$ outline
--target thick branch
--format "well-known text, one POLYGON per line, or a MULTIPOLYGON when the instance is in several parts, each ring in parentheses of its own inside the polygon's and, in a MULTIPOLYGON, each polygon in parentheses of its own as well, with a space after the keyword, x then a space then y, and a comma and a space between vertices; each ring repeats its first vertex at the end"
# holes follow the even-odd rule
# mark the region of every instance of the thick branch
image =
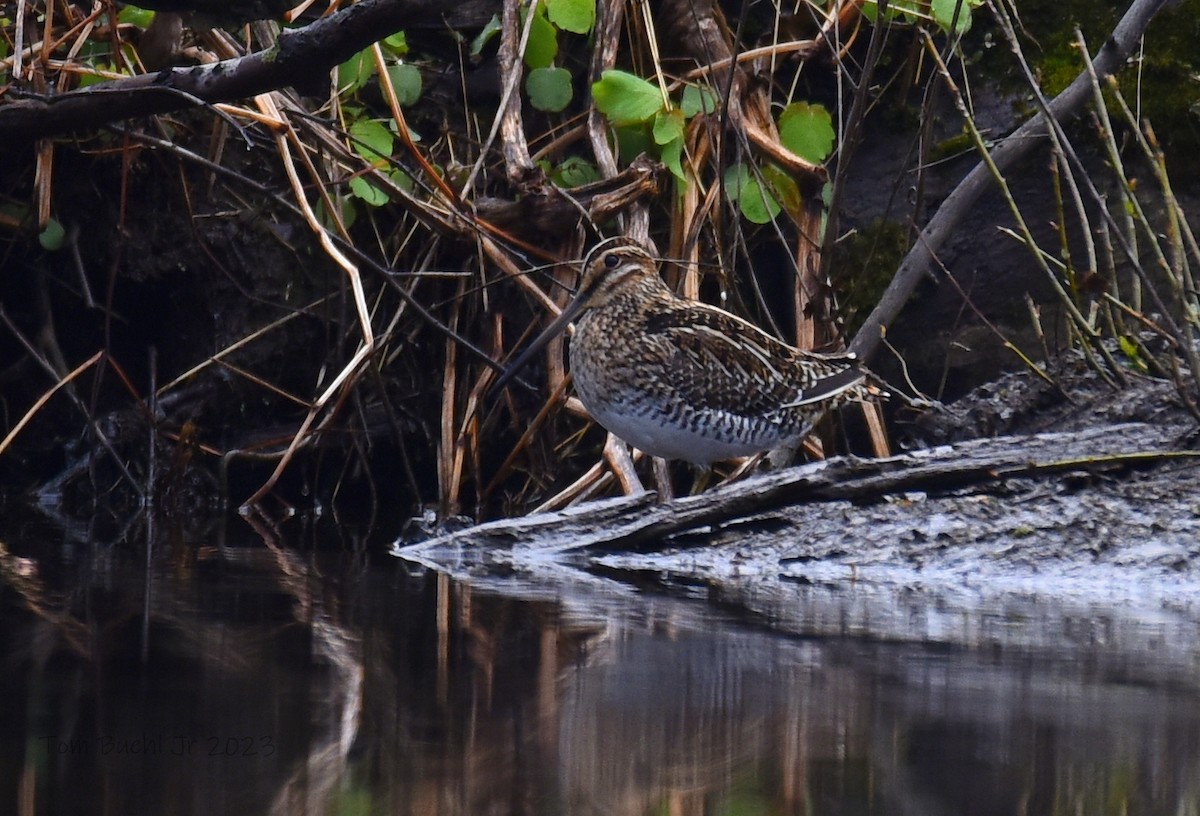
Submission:
POLYGON ((236 59, 190 68, 175 68, 99 84, 44 100, 24 99, 0 107, 0 144, 13 145, 134 117, 166 113, 200 104, 242 99, 287 86, 310 84, 327 76, 329 70, 372 43, 402 29, 441 20, 444 5, 436 0, 366 0, 302 28, 281 33, 277 48, 236 59))
MULTIPOLYGON (((936 253, 953 232, 974 203, 991 184, 991 174, 985 163, 980 162, 943 202, 901 264, 888 288, 851 343, 850 350, 868 360, 880 346, 882 330, 895 319, 920 281, 927 272, 936 253)), ((1121 67, 1132 52, 1152 18, 1168 0, 1135 0, 1093 61, 1094 71, 1101 77, 1111 75, 1121 67)), ((992 160, 1002 173, 1014 166, 1049 134, 1045 115, 1039 114, 1008 137, 992 152, 992 160)), ((1092 93, 1087 71, 1083 71, 1049 106, 1055 120, 1061 121, 1079 110, 1092 93)))

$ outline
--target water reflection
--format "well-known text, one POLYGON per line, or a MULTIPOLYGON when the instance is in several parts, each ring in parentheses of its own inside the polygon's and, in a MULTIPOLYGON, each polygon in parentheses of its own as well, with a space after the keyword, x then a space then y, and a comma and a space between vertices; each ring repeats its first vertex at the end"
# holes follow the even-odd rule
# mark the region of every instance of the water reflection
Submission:
MULTIPOLYGON (((1044 646, 974 648, 854 637, 796 636, 699 601, 655 596, 598 580, 530 587, 508 594, 409 569, 374 545, 320 546, 318 539, 282 542, 265 533, 235 543, 183 540, 105 545, 56 540, 45 533, 0 541, 0 813, 574 814, 1150 814, 1200 813, 1200 695, 1174 663, 1161 673, 1151 661, 1132 668, 1106 643, 1072 644, 1067 659, 1044 646)), ((1144 624, 1148 640, 1162 621, 1144 624)))

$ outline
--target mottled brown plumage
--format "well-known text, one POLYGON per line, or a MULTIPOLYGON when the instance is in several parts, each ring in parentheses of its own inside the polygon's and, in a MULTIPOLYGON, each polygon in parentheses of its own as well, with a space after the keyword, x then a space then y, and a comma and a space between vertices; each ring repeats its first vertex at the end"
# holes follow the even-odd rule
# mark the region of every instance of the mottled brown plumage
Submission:
POLYGON ((577 327, 570 344, 570 363, 579 397, 596 420, 619 438, 651 455, 704 465, 796 443, 811 431, 813 422, 828 409, 848 401, 868 399, 871 389, 852 355, 825 355, 797 350, 720 308, 676 297, 659 277, 655 261, 646 251, 627 239, 615 238, 599 244, 588 257, 578 294, 558 318, 514 364, 497 385, 502 384, 552 337, 574 319, 577 327))

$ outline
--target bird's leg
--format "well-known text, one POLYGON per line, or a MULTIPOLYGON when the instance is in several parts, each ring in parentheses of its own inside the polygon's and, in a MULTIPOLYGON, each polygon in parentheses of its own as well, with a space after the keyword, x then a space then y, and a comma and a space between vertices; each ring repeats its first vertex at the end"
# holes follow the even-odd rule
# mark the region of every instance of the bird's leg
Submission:
POLYGON ((636 473, 631 456, 624 442, 611 433, 608 432, 603 452, 604 457, 608 462, 625 495, 635 495, 647 492, 636 473))
POLYGON ((672 486, 669 464, 667 460, 659 457, 652 457, 652 467, 658 498, 660 504, 668 502, 674 499, 674 492, 672 486))

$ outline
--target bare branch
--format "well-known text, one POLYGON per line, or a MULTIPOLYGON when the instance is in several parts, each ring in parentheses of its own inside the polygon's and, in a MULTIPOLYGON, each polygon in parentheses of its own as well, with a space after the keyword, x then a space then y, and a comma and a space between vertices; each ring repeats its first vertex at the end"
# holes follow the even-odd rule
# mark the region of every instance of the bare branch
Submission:
POLYGON ((373 43, 405 27, 440 21, 444 5, 434 0, 365 0, 298 30, 281 32, 276 48, 239 58, 196 67, 174 68, 103 83, 49 98, 27 98, 0 106, 0 142, 10 146, 131 118, 165 113, 202 104, 242 99, 288 86, 301 86, 324 80, 330 69, 373 43))

